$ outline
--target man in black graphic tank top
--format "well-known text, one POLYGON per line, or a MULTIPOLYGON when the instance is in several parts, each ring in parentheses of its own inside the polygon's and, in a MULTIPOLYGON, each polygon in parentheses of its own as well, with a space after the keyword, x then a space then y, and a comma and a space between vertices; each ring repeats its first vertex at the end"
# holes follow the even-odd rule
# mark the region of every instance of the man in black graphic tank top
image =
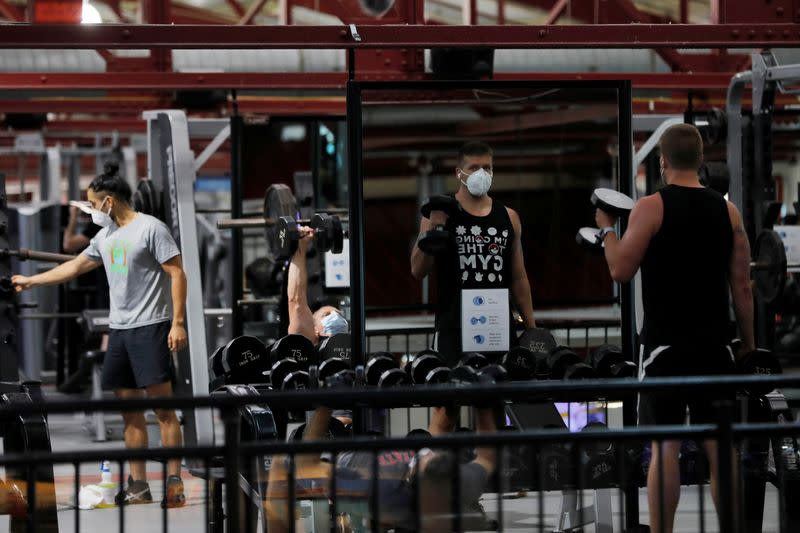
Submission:
MULTIPOLYGON (((695 126, 680 124, 668 128, 660 139, 662 177, 667 185, 657 193, 640 199, 632 210, 624 237, 620 241, 613 229, 616 220, 600 210, 596 212, 597 226, 605 230, 605 254, 612 278, 618 282, 629 282, 641 267, 644 316, 640 377, 735 374, 734 358, 754 349, 752 292, 750 286, 750 249, 739 210, 716 192, 701 185, 697 173, 702 160, 702 140, 695 126), (728 292, 732 295, 742 349, 739 354, 732 354, 727 346, 731 337, 728 292)), ((659 446, 654 440, 648 478, 648 495, 651 531, 659 532, 662 518, 665 532, 671 532, 680 493, 679 456, 681 441, 665 441, 659 446), (659 460, 663 462, 663 486, 659 474, 659 460)), ((642 393, 639 399, 639 423, 643 425, 660 424, 681 424, 685 422, 687 406, 692 423, 712 423, 716 421, 713 403, 721 397, 708 394, 685 394, 679 390, 662 393, 642 393)), ((716 441, 706 441, 704 445, 710 464, 713 498, 718 502, 716 441)))
MULTIPOLYGON (((431 219, 421 218, 420 235, 438 224, 443 224, 454 236, 457 246, 456 254, 435 259, 415 245, 411 255, 411 270, 414 278, 420 280, 436 269, 438 290, 436 319, 437 348, 449 364, 455 364, 462 355, 461 289, 508 289, 508 296, 522 317, 526 327, 535 327, 530 285, 525 268, 521 243, 521 224, 518 213, 494 200, 487 194, 491 185, 493 154, 492 149, 484 142, 469 142, 460 149, 455 176, 460 186, 455 196, 461 208, 452 218, 440 211, 432 211, 431 219)), ((511 329, 511 322, 501 326, 511 329)))

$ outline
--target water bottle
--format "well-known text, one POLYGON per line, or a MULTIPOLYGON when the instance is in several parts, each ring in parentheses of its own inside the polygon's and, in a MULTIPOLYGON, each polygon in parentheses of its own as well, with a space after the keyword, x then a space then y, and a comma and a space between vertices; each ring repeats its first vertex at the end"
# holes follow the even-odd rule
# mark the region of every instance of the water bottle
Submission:
POLYGON ((103 502, 97 507, 110 507, 115 506, 115 501, 116 484, 114 483, 110 469, 109 461, 106 460, 101 463, 100 473, 101 471, 101 479, 99 486, 101 489, 103 497, 103 502))

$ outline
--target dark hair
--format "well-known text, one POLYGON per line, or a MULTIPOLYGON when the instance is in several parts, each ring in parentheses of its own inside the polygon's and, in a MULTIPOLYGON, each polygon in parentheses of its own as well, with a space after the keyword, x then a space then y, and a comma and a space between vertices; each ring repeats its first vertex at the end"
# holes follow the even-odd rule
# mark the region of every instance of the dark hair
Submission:
POLYGON ((423 469, 418 473, 420 483, 427 483, 437 487, 443 484, 450 484, 455 474, 454 469, 458 467, 455 456, 452 452, 446 451, 435 451, 433 456, 428 461, 423 469))
POLYGON ((677 170, 697 170, 701 166, 703 159, 703 142, 700 133, 695 126, 688 124, 677 124, 668 128, 662 135, 659 142, 661 153, 667 162, 677 170))
POLYGON ((480 141, 471 141, 466 143, 459 149, 458 156, 458 166, 464 165, 463 164, 465 157, 472 156, 482 156, 486 155, 493 156, 493 150, 487 143, 480 141))
POLYGON ((128 182, 119 175, 119 163, 110 161, 105 163, 103 173, 99 175, 89 184, 88 188, 97 193, 104 192, 126 203, 131 203, 132 192, 128 182))

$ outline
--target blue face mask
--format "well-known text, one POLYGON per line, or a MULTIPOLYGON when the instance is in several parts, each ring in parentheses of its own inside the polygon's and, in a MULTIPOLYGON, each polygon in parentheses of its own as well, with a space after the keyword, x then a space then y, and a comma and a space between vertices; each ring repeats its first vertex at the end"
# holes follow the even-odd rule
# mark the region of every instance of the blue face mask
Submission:
POLYGON ((324 317, 321 321, 322 327, 322 335, 327 336, 331 336, 342 333, 347 333, 349 326, 348 322, 342 315, 337 312, 332 312, 324 317))

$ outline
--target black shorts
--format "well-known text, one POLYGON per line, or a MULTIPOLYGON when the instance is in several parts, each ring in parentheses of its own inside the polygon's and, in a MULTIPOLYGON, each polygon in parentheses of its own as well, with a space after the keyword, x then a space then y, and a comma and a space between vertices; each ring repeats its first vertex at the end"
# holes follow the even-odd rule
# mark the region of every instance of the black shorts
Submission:
POLYGON ((154 324, 130 329, 112 329, 109 335, 108 346, 104 359, 102 375, 102 386, 105 391, 123 388, 140 388, 171 381, 174 375, 172 356, 167 342, 171 324, 168 320, 154 324))
MULTIPOLYGON (((660 346, 651 348, 643 348, 640 366, 640 379, 651 377, 684 376, 698 376, 736 374, 736 368, 733 354, 728 346, 723 346, 700 348, 682 348, 660 346)), ((736 393, 688 393, 682 390, 645 392, 639 394, 638 417, 639 425, 680 425, 686 423, 686 410, 688 405, 691 423, 700 424, 713 423, 717 421, 715 404, 720 400, 733 400, 736 393)))

